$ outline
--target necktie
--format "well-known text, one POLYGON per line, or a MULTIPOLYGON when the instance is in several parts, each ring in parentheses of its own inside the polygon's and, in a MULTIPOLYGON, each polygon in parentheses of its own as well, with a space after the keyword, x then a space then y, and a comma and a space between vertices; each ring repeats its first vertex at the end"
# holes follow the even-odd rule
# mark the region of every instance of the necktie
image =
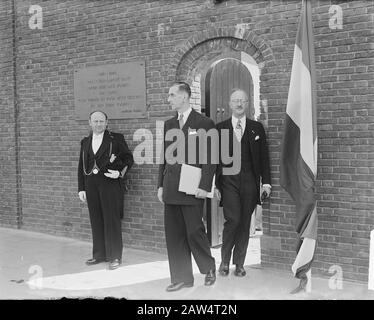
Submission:
POLYGON ((180 114, 179 119, 179 125, 180 129, 182 129, 184 124, 184 120, 183 119, 184 115, 182 114, 180 114))
POLYGON ((238 139, 240 141, 242 137, 243 133, 243 129, 241 125, 241 120, 239 119, 236 126, 237 131, 239 136, 238 139))

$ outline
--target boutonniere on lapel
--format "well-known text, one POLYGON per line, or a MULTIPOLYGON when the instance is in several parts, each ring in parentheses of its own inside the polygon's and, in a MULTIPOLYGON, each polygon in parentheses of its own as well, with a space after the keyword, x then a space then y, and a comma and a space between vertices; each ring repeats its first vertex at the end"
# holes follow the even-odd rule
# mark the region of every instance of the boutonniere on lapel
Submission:
MULTIPOLYGON (((256 141, 260 139, 259 135, 256 135, 254 139, 256 141)), ((255 135, 256 134, 254 130, 251 130, 252 134, 255 135)))
POLYGON ((192 135, 197 134, 197 133, 196 129, 194 129, 188 128, 188 135, 192 135))
POLYGON ((116 157, 116 155, 115 154, 111 154, 111 156, 109 160, 110 163, 113 163, 115 161, 116 157))

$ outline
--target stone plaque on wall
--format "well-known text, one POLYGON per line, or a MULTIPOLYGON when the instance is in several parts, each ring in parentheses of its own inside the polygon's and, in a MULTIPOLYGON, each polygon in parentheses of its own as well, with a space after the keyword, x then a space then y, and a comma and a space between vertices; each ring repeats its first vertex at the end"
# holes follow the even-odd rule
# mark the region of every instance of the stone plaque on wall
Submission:
POLYGON ((76 115, 78 120, 88 119, 90 112, 97 110, 102 110, 107 113, 109 119, 141 118, 146 116, 146 99, 145 76, 145 63, 143 61, 127 63, 115 64, 88 67, 75 71, 74 76, 74 87, 75 109, 76 115))

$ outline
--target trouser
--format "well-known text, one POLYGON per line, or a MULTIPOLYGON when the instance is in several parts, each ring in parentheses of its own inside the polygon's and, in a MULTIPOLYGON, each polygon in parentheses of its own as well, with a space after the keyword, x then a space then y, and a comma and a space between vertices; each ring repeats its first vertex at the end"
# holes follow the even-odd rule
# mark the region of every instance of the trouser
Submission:
POLYGON ((99 174, 88 176, 86 180, 86 189, 87 201, 91 225, 92 230, 93 248, 93 258, 101 260, 101 259, 109 261, 122 258, 122 253, 123 245, 122 240, 121 221, 120 216, 121 202, 123 198, 121 194, 120 182, 116 179, 111 179, 99 174))
POLYGON ((229 263, 231 259, 231 253, 233 256, 233 263, 242 266, 244 265, 249 239, 249 233, 251 221, 251 216, 257 204, 257 189, 254 177, 251 171, 242 172, 237 175, 231 176, 222 176, 222 194, 223 212, 225 220, 223 232, 223 237, 221 251, 221 258, 223 263, 229 263))
POLYGON ((215 270, 215 261, 211 254, 209 242, 202 219, 203 215, 203 200, 201 205, 175 205, 165 204, 165 232, 171 279, 171 283, 186 282, 193 282, 193 277, 191 252, 202 274, 206 274, 210 270, 215 270))

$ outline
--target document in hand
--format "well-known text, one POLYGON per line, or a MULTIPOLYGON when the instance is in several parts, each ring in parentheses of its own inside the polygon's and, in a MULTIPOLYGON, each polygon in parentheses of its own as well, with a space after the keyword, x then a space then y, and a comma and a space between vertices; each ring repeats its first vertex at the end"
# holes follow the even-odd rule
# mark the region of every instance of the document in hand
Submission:
MULTIPOLYGON (((180 177, 179 187, 178 190, 187 194, 195 195, 200 182, 201 176, 201 168, 185 164, 182 164, 181 170, 180 177)), ((208 193, 207 197, 212 198, 214 197, 215 175, 214 174, 213 178, 211 191, 208 193)))

